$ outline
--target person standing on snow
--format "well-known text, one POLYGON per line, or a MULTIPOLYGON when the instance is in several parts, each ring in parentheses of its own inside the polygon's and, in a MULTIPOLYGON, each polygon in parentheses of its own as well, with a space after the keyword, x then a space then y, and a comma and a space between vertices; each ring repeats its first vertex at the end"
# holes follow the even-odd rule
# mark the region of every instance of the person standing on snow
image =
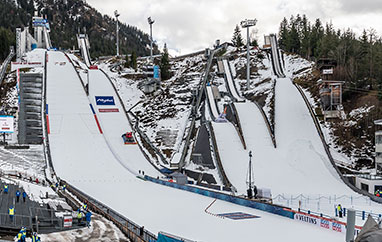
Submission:
POLYGON ((338 212, 340 218, 342 218, 342 208, 341 204, 338 204, 337 208, 338 212))
POLYGON ((89 229, 90 226, 91 219, 92 213, 90 211, 88 211, 85 216, 86 218, 86 224, 89 229))

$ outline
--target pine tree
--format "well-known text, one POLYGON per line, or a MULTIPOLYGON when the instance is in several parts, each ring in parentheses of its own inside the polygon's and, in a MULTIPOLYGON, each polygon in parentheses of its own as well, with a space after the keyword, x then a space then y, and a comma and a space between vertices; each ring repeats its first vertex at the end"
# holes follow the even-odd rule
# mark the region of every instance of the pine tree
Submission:
POLYGON ((167 80, 171 78, 170 67, 171 67, 170 64, 168 51, 166 43, 165 42, 163 52, 160 63, 161 77, 162 80, 167 80))
POLYGON ((241 34, 241 30, 239 26, 240 25, 236 25, 235 29, 234 30, 232 41, 232 42, 234 46, 239 48, 240 47, 244 45, 244 42, 241 34))
POLYGON ((135 70, 137 70, 137 56, 135 51, 133 51, 131 55, 130 64, 129 66, 135 70))
POLYGON ((279 33, 279 44, 282 49, 287 50, 288 50, 288 36, 289 38, 288 22, 287 20, 284 16, 284 18, 280 24, 279 33))

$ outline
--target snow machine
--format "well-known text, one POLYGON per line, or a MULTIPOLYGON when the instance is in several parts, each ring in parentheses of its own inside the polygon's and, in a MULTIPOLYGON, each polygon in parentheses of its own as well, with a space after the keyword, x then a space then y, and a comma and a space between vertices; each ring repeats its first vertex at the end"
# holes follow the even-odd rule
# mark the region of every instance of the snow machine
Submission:
POLYGON ((132 134, 132 132, 127 132, 123 134, 121 135, 123 136, 121 136, 124 142, 124 144, 137 144, 137 143, 134 138, 132 134))

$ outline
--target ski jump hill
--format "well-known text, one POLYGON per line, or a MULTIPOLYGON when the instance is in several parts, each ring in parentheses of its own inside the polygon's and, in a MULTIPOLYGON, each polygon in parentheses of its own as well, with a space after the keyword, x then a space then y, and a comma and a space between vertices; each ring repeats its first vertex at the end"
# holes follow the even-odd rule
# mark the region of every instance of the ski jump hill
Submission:
MULTIPOLYGON (((57 175, 83 192, 145 227, 154 233, 164 231, 197 241, 232 241, 256 239, 262 241, 340 241, 344 239, 344 234, 318 228, 299 221, 205 196, 149 182, 140 175, 140 171, 151 177, 161 176, 160 172, 149 162, 136 145, 123 145, 121 134, 132 130, 122 104, 112 84, 104 72, 100 70, 89 70, 89 83, 83 83, 67 55, 57 51, 46 51, 46 99, 49 121, 48 134, 52 163, 57 175), (233 220, 225 215, 239 212, 250 215, 250 219, 233 220), (88 95, 84 87, 88 84, 88 95)), ((252 150, 256 185, 272 189, 273 194, 356 194, 344 184, 334 170, 327 158, 306 105, 290 79, 290 73, 286 73, 286 77, 278 78, 276 88, 275 135, 278 145, 275 149, 261 111, 256 105, 242 98, 236 86, 228 61, 224 62, 227 85, 234 99, 243 134, 241 139, 233 124, 212 122, 223 166, 231 182, 240 195, 246 192, 245 175, 248 168, 248 151, 252 150)), ((211 109, 211 118, 213 122, 221 112, 212 96, 212 92, 207 86, 207 95, 211 109)), ((85 41, 80 42, 85 51, 89 67, 90 61, 85 41)), ((280 76, 283 71, 279 60, 280 76)))

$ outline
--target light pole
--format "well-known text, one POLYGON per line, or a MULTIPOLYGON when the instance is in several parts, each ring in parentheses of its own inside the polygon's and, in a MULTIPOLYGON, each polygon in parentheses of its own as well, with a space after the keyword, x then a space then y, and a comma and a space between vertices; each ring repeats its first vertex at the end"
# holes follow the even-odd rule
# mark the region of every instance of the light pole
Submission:
POLYGON ((116 9, 114 12, 114 14, 116 18, 116 42, 117 52, 117 56, 119 56, 119 27, 118 18, 120 15, 116 9))
POLYGON ((249 27, 254 26, 256 25, 257 21, 257 19, 247 20, 247 19, 240 22, 242 28, 247 28, 247 90, 251 89, 250 88, 250 60, 249 43, 249 27))
POLYGON ((148 17, 148 22, 150 26, 150 58, 152 61, 153 57, 153 45, 152 30, 152 25, 153 25, 155 21, 150 18, 152 17, 148 17))

